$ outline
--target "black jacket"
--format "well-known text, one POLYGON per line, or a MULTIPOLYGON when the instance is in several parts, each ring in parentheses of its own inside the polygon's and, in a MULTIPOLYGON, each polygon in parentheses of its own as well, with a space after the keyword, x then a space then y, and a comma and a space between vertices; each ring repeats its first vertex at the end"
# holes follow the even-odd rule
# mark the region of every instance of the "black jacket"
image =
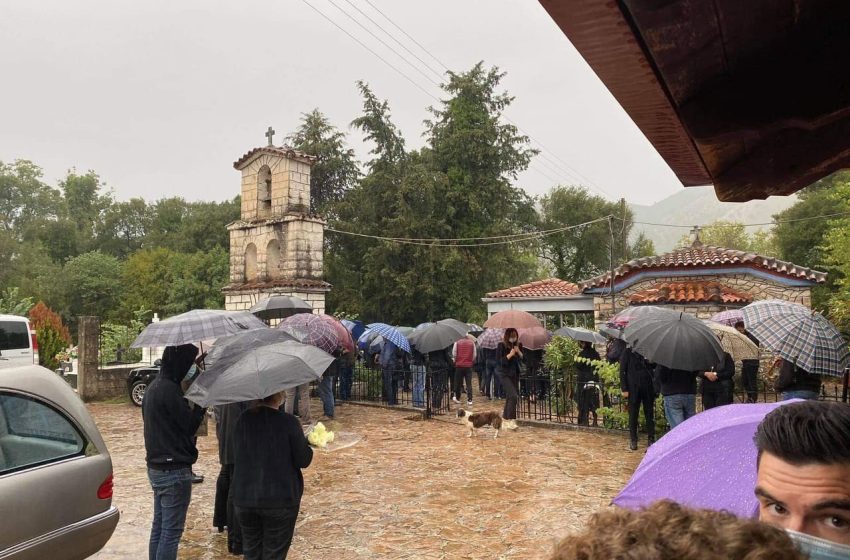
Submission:
POLYGON ((696 394, 696 377, 701 373, 681 370, 675 370, 660 365, 656 367, 656 375, 658 378, 662 395, 667 396, 681 394, 696 394))
POLYGON ((819 376, 813 375, 792 363, 787 360, 783 360, 775 385, 775 390, 781 393, 792 391, 810 391, 819 392, 821 388, 821 380, 819 376))
POLYGON ((724 353, 724 361, 720 368, 715 372, 718 378, 717 381, 711 381, 703 374, 701 374, 701 393, 730 393, 733 389, 733 380, 735 372, 735 364, 732 356, 728 353, 724 353))
POLYGON ((654 387, 653 380, 653 373, 654 365, 644 359, 644 357, 628 348, 624 348, 619 354, 620 376, 620 383, 621 391, 630 393, 629 398, 637 398, 638 394, 651 390, 653 394, 657 393, 654 387))
POLYGON ((619 362, 622 355, 626 349, 626 343, 619 339, 610 339, 606 345, 606 359, 611 363, 619 362))
POLYGON ((218 441, 219 451, 220 465, 232 465, 234 462, 234 433, 237 422, 242 413, 251 405, 247 402, 215 406, 216 418, 216 433, 218 441))
MULTIPOLYGON (((507 356, 510 352, 510 350, 504 342, 500 342, 497 348, 498 363, 497 364, 497 374, 507 376, 518 377, 520 368, 520 358, 517 354, 508 360, 507 356)), ((517 344, 522 352, 523 349, 521 343, 517 342, 517 344)))
MULTIPOLYGON (((760 360, 742 360, 742 374, 753 373, 751 372, 757 373, 759 369, 760 364, 760 360)), ((759 342, 750 332, 745 332, 745 334, 756 346, 760 346, 759 342)))
POLYGON ((235 431, 234 459, 234 472, 231 488, 234 506, 246 508, 292 508, 300 505, 304 485, 301 470, 311 463, 313 454, 299 422, 294 416, 265 406, 256 406, 243 413, 237 423, 235 431))
POLYGON ((171 470, 188 467, 195 463, 199 454, 194 442, 195 434, 203 419, 205 411, 203 408, 191 405, 185 400, 179 382, 161 373, 151 384, 146 391, 142 409, 144 425, 144 434, 147 465, 151 468, 161 470, 171 470))
MULTIPOLYGON (((577 380, 576 378, 577 383, 582 384, 592 381, 599 381, 598 375, 591 365, 582 361, 576 361, 577 380)), ((590 360, 599 360, 600 358, 599 353, 592 347, 585 347, 579 354, 580 357, 590 360)))

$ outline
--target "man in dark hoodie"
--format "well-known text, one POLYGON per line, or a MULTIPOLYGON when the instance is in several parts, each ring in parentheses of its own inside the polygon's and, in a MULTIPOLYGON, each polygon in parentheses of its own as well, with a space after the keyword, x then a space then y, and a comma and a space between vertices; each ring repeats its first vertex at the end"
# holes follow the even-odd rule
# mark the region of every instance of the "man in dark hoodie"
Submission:
POLYGON ((193 345, 168 346, 163 353, 160 373, 146 391, 142 409, 148 474, 154 494, 154 514, 149 546, 149 560, 175 560, 191 497, 192 478, 191 467, 196 462, 198 454, 194 437, 206 411, 200 407, 193 407, 184 399, 180 383, 192 365, 199 350, 193 345))

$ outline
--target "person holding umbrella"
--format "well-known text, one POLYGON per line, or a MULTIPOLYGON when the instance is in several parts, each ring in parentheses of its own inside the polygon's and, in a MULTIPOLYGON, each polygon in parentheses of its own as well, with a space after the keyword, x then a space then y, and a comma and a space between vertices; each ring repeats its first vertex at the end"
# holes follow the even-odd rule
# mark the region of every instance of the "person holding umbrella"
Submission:
POLYGON ((732 357, 728 352, 724 352, 724 361, 722 366, 715 371, 711 370, 702 373, 701 390, 702 401, 704 410, 723 405, 732 404, 733 398, 733 379, 735 371, 735 365, 732 357))
POLYGON ((820 376, 812 374, 787 359, 779 358, 777 362, 779 369, 779 373, 775 383, 775 390, 781 394, 782 400, 796 399, 813 400, 818 400, 821 387, 821 380, 820 376))
POLYGON ((505 392, 506 401, 502 418, 507 421, 507 427, 516 428, 515 422, 519 397, 518 390, 520 367, 520 361, 523 357, 523 349, 518 337, 518 331, 514 328, 506 328, 503 339, 499 344, 497 349, 498 361, 497 375, 505 392))
POLYGON ((233 501, 242 531, 244 559, 249 560, 262 560, 286 557, 292 541, 304 488, 303 476, 301 470, 309 466, 313 457, 313 453, 298 421, 290 414, 279 410, 283 401, 283 392, 276 392, 266 397, 257 405, 242 414, 236 424, 234 454, 235 459, 232 486, 233 501))
MULTIPOLYGON (((747 403, 753 403, 757 402, 758 394, 758 374, 761 362, 757 359, 742 360, 742 377, 743 383, 747 396, 747 403)), ((734 324, 734 328, 746 336, 757 346, 759 346, 759 342, 746 328, 742 319, 734 324)))
POLYGON ((589 362, 599 360, 600 356, 591 343, 587 341, 579 341, 581 349, 579 357, 583 359, 576 361, 577 379, 575 396, 577 401, 579 412, 578 425, 589 426, 589 415, 592 410, 595 426, 597 423, 598 392, 595 386, 588 387, 588 383, 599 383, 599 377, 594 368, 589 362))
POLYGON ((630 440, 629 449, 633 451, 637 450, 638 442, 639 413, 642 406, 648 434, 648 447, 655 443, 655 400, 657 396, 652 373, 654 366, 639 354, 626 347, 620 353, 619 357, 621 393, 628 403, 630 440))

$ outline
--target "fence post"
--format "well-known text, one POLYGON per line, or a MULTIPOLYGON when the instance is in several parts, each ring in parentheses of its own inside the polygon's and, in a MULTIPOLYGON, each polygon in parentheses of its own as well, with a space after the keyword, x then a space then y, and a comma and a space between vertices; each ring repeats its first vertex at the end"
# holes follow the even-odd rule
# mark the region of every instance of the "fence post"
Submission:
POLYGON ((432 381, 431 368, 426 366, 425 388, 425 392, 426 408, 425 415, 426 419, 430 419, 432 416, 431 386, 432 381))
POLYGON ((99 318, 94 316, 84 316, 79 318, 78 343, 78 394, 85 401, 97 398, 99 389, 98 382, 100 325, 99 318))

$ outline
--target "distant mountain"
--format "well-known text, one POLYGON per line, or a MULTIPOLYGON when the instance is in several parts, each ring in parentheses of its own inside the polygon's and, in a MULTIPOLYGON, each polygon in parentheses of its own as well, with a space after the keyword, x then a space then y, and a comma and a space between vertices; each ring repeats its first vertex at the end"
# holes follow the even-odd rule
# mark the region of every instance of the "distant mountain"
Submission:
MULTIPOLYGON (((712 187, 689 187, 651 205, 630 204, 636 222, 648 222, 665 224, 706 225, 718 220, 731 221, 748 224, 770 222, 775 214, 793 205, 796 201, 796 196, 778 197, 742 203, 718 202, 712 187)), ((633 237, 642 231, 654 243, 656 250, 660 253, 672 250, 683 235, 688 233, 688 229, 635 224, 632 235, 633 237)), ((751 231, 770 228, 766 226, 747 228, 751 231)))

